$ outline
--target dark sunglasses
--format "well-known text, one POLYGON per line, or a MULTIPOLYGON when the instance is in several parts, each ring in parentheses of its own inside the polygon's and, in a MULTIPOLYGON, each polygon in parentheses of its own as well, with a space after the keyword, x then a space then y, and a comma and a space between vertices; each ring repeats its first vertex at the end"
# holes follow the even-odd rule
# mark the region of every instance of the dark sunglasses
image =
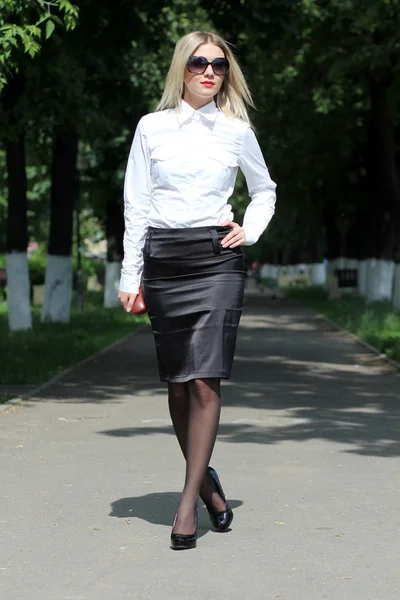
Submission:
POLYGON ((210 64, 215 75, 222 76, 227 74, 229 70, 229 61, 225 58, 216 58, 210 63, 205 57, 199 56, 190 56, 187 62, 187 67, 189 71, 194 74, 204 74, 210 64))

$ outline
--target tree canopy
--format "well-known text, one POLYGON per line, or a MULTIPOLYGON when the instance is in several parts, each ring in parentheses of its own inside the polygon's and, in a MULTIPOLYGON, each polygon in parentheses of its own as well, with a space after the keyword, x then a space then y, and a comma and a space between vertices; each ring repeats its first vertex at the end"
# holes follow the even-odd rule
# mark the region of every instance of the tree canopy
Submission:
MULTIPOLYGON (((315 261, 339 255, 388 257, 400 260, 399 106, 400 16, 399 0, 378 0, 361 2, 354 0, 246 0, 173 0, 167 5, 159 0, 123 0, 113 3, 102 0, 84 0, 80 3, 67 0, 4 0, 0 2, 0 84, 4 92, 15 73, 24 73, 25 90, 18 102, 27 127, 28 195, 30 199, 30 237, 45 237, 46 228, 39 224, 48 218, 48 204, 51 142, 56 128, 69 120, 79 133, 79 165, 85 213, 105 234, 107 202, 112 196, 118 204, 122 202, 122 180, 131 137, 140 115, 153 110, 160 95, 175 42, 188 31, 205 28, 218 31, 232 44, 254 95, 257 111, 251 116, 273 178, 278 184, 277 214, 267 234, 257 246, 248 250, 252 256, 276 262, 315 261)), ((243 179, 239 179, 233 202, 239 219, 249 200, 243 179)), ((4 203, 6 181, 0 179, 0 210, 4 203)))

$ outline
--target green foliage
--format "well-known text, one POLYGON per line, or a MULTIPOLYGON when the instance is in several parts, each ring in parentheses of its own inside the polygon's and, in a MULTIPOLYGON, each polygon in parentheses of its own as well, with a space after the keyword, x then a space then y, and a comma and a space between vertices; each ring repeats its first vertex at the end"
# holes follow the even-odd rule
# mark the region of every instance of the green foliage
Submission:
POLYGON ((135 88, 140 89, 151 110, 154 110, 162 94, 165 78, 169 68, 175 44, 184 35, 192 31, 204 29, 208 30, 213 29, 212 22, 198 0, 189 3, 185 0, 173 0, 166 5, 160 2, 160 8, 157 12, 157 18, 154 18, 154 11, 142 12, 144 35, 132 41, 132 60, 131 81, 135 88))
POLYGON ((7 198, 6 175, 6 166, 5 153, 0 148, 0 253, 5 251, 6 241, 7 198))
POLYGON ((7 74, 14 69, 18 70, 21 53, 33 58, 40 50, 44 39, 48 39, 54 32, 56 25, 63 25, 67 30, 74 29, 78 16, 78 6, 67 0, 1 0, 0 5, 0 92, 7 81, 7 74))
POLYGON ((40 248, 33 252, 29 258, 29 266, 30 282, 31 286, 36 285, 43 285, 45 281, 45 274, 46 268, 47 256, 43 248, 39 247, 40 248))
POLYGON ((344 296, 339 300, 328 300, 326 291, 321 288, 303 290, 297 289, 290 289, 287 293, 306 304, 340 325, 376 347, 391 358, 400 362, 400 311, 396 311, 389 302, 366 303, 364 299, 358 297, 344 296))
MULTIPOLYGON (((319 260, 329 251, 339 253, 338 239, 343 239, 350 253, 363 252, 358 240, 371 236, 365 228, 368 219, 384 231, 386 219, 382 203, 376 211, 376 196, 386 203, 393 227, 399 228, 395 198, 400 198, 399 182, 393 175, 394 151, 391 144, 400 123, 398 107, 400 52, 400 13, 398 0, 380 0, 362 6, 354 0, 329 0, 323 3, 316 0, 279 1, 275 0, 245 2, 243 10, 234 2, 216 2, 206 2, 212 17, 219 23, 228 39, 238 40, 238 50, 258 108, 254 119, 258 135, 273 177, 278 182, 278 201, 277 212, 266 237, 260 246, 264 259, 301 262, 319 260), (379 114, 375 138, 371 139, 372 97, 371 81, 384 87, 379 102, 383 108, 386 93, 388 110, 379 114), (384 156, 383 167, 369 156, 384 156), (343 222, 348 223, 347 233, 342 234, 340 228, 343 222), (333 250, 327 246, 328 233, 331 246, 336 241, 333 250), (233 19, 227 18, 229 11, 234 14, 233 19)), ((386 234, 382 245, 372 252, 382 252, 386 234)))
MULTIPOLYGON (((47 253, 44 247, 40 245, 39 249, 34 251, 29 258, 29 265, 30 281, 31 285, 43 285, 45 282, 45 278, 47 259, 47 253)), ((96 275, 102 282, 104 279, 104 263, 100 262, 88 257, 82 255, 81 260, 81 266, 85 284, 89 276, 96 275)), ((73 257, 72 262, 74 275, 76 275, 77 269, 77 259, 76 246, 73 251, 73 257)), ((1 265, 1 256, 0 258, 0 267, 1 265)))
MULTIPOLYGON (((367 239, 362 222, 370 204, 373 226, 380 214, 381 223, 398 221, 398 210, 386 200, 395 184, 371 166, 371 153, 377 142, 371 140, 371 79, 383 82, 387 93, 388 122, 380 124, 381 139, 388 132, 398 163, 400 120, 398 97, 400 93, 400 14, 398 0, 377 0, 362 7, 354 0, 253 0, 237 2, 230 0, 172 0, 167 4, 158 0, 123 2, 117 8, 106 0, 86 0, 78 5, 72 1, 10 0, 0 2, 0 53, 4 59, 6 46, 12 53, 6 67, 24 67, 27 88, 20 109, 27 127, 28 165, 29 237, 45 243, 48 233, 51 144, 54 129, 70 119, 76 125, 80 138, 79 166, 83 209, 92 231, 98 227, 104 236, 105 208, 108 198, 122 199, 124 169, 134 126, 144 113, 154 109, 160 97, 176 40, 193 29, 219 30, 235 47, 259 109, 252 117, 273 179, 278 183, 277 214, 257 247, 245 248, 248 256, 272 262, 300 262, 321 260, 328 250, 328 239, 334 238, 337 253, 339 241, 355 255, 360 238, 367 239), (25 58, 35 50, 34 43, 42 49, 33 62, 25 58)), ((4 156, 0 154, 0 249, 4 248, 6 207, 4 156)), ((240 222, 249 201, 244 179, 239 177, 232 203, 236 219, 240 222)), ((386 147, 376 147, 376 155, 387 158, 386 147)))
POLYGON ((70 324, 60 324, 40 323, 40 308, 33 309, 33 331, 8 333, 6 306, 0 306, 0 354, 2 358, 0 369, 0 385, 40 384, 69 366, 110 344, 132 331, 140 324, 146 321, 146 317, 135 317, 119 308, 113 309, 102 308, 102 293, 92 293, 85 296, 85 307, 83 311, 73 310, 70 324))

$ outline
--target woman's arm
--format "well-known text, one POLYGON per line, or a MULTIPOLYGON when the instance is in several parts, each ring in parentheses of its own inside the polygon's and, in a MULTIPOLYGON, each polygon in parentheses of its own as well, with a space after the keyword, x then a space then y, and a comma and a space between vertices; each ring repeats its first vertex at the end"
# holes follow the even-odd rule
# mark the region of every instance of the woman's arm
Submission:
POLYGON ((142 121, 140 121, 136 130, 130 152, 125 176, 124 193, 124 213, 125 223, 124 246, 124 258, 122 266, 119 290, 130 294, 138 294, 140 283, 143 268, 143 248, 147 230, 147 220, 150 207, 151 188, 150 175, 150 161, 146 138, 142 130, 142 121))
POLYGON ((275 193, 276 185, 271 179, 259 145, 253 130, 249 128, 246 132, 239 161, 239 165, 245 177, 251 201, 247 208, 244 216, 243 227, 246 239, 243 245, 252 245, 257 241, 268 225, 275 211, 275 205, 276 197, 275 193))

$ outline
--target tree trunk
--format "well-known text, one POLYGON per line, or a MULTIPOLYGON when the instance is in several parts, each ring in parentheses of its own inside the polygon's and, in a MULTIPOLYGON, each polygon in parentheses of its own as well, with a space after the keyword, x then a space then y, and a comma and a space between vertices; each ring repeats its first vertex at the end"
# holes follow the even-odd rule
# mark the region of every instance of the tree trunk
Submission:
POLYGON ((76 191, 78 140, 76 130, 72 124, 67 123, 56 132, 53 149, 50 228, 46 271, 45 294, 41 320, 53 322, 69 322, 70 318, 72 295, 72 247, 73 215, 76 191))
POLYGON ((28 239, 27 224, 27 185, 25 165, 25 154, 24 131, 21 124, 18 103, 24 91, 24 81, 23 76, 15 74, 10 80, 5 90, 4 107, 11 133, 6 142, 6 159, 8 179, 8 205, 6 251, 8 311, 9 327, 11 331, 31 329, 32 323, 30 305, 30 291, 29 272, 27 254, 28 239))
POLYGON ((122 201, 117 200, 118 189, 116 190, 106 203, 106 227, 107 249, 107 258, 105 278, 104 307, 110 307, 119 306, 119 302, 117 296, 118 287, 123 256, 123 246, 124 224, 122 201))
POLYGON ((397 170, 393 127, 388 103, 387 94, 390 83, 389 78, 381 77, 372 74, 368 77, 370 96, 370 116, 367 166, 367 175, 370 191, 368 213, 368 238, 373 250, 371 257, 391 260, 399 258, 400 246, 399 240, 400 230, 400 181, 397 170))

